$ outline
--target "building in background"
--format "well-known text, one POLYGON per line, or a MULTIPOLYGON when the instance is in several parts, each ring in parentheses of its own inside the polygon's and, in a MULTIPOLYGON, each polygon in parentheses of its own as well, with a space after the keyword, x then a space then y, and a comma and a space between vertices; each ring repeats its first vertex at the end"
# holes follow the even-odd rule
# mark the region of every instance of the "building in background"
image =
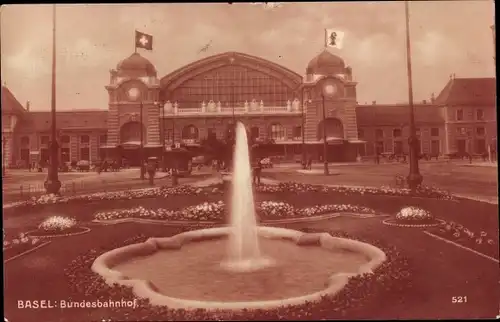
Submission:
MULTIPOLYGON (((230 138, 234 120, 245 124, 251 137, 266 144, 268 153, 290 159, 296 158, 302 154, 302 145, 315 160, 323 158, 323 126, 325 126, 328 145, 327 158, 331 161, 353 161, 358 156, 372 156, 375 152, 408 153, 409 107, 403 104, 358 104, 353 70, 338 56, 325 49, 308 63, 305 77, 275 63, 250 55, 233 52, 219 54, 195 61, 159 79, 154 64, 136 52, 122 61, 111 72, 108 86, 109 102, 107 110, 57 112, 61 161, 84 160, 95 161, 115 154, 116 150, 133 164, 138 162, 141 132, 146 155, 161 155, 164 140, 167 147, 175 143, 196 144, 208 137, 222 139, 230 138), (323 122, 323 105, 326 109, 323 122), (330 94, 325 98, 326 88, 330 94)), ((496 80, 492 78, 451 78, 435 98, 415 104, 415 113, 421 153, 444 154, 456 152, 485 153, 489 144, 496 146, 496 80)), ((5 151, 3 159, 9 166, 48 159, 50 112, 35 112, 21 105, 6 87, 2 87, 2 137, 5 151)))

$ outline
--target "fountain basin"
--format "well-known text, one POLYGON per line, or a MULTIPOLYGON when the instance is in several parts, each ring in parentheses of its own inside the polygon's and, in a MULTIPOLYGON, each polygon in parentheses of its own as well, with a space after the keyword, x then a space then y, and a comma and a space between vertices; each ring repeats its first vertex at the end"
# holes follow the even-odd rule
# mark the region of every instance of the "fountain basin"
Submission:
POLYGON ((154 305, 163 305, 173 308, 196 309, 229 309, 229 310, 274 308, 286 305, 297 305, 309 301, 320 300, 322 296, 335 294, 347 284, 349 277, 365 273, 370 273, 387 259, 385 253, 377 247, 359 241, 335 237, 325 233, 313 234, 287 229, 271 227, 258 227, 258 235, 262 245, 263 255, 271 257, 275 264, 254 272, 246 273, 235 273, 223 269, 220 264, 226 253, 227 238, 231 230, 229 226, 191 231, 165 238, 151 238, 142 243, 125 246, 102 254, 93 263, 92 270, 103 277, 108 285, 118 284, 132 287, 134 294, 141 298, 146 298, 154 305))

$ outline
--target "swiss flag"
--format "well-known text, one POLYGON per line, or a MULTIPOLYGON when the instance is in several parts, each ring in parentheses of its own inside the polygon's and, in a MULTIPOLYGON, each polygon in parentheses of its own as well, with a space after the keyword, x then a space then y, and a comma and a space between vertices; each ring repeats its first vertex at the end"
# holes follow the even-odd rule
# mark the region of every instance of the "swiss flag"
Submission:
POLYGON ((135 40, 136 48, 142 48, 148 50, 152 50, 153 46, 153 39, 152 35, 147 34, 137 31, 135 31, 135 40))

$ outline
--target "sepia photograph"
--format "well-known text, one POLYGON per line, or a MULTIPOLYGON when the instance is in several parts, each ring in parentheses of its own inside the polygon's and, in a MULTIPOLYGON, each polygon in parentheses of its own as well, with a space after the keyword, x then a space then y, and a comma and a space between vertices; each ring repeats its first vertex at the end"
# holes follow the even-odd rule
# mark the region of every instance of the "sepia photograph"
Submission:
POLYGON ((66 4, 12 4, 0 6, 4 311, 4 322, 228 321, 500 319, 495 3, 490 0, 435 1, 265 2, 66 4))

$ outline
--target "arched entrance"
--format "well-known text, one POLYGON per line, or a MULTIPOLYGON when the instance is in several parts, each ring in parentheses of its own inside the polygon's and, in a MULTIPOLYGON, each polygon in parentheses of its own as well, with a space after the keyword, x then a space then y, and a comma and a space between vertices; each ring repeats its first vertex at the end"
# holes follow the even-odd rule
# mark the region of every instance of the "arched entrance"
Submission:
POLYGON ((120 129, 120 138, 121 154, 121 158, 125 159, 128 164, 132 166, 136 166, 140 165, 141 157, 140 149, 141 143, 141 129, 143 132, 143 145, 145 145, 147 140, 147 131, 144 125, 137 121, 131 121, 122 125, 120 129))
POLYGON ((323 125, 326 124, 325 128, 326 130, 326 135, 327 141, 332 140, 343 140, 344 138, 344 134, 343 125, 341 121, 339 119, 335 118, 327 118, 327 119, 320 121, 317 128, 317 140, 322 140, 323 138, 323 125))
POLYGON ((346 142, 344 139, 344 131, 342 122, 336 118, 327 118, 327 119, 320 121, 317 128, 317 140, 321 142, 318 146, 318 154, 320 159, 324 161, 324 155, 323 140, 324 136, 323 129, 327 132, 325 133, 327 144, 327 153, 326 157, 329 162, 338 162, 345 161, 346 157, 347 150, 346 142))

